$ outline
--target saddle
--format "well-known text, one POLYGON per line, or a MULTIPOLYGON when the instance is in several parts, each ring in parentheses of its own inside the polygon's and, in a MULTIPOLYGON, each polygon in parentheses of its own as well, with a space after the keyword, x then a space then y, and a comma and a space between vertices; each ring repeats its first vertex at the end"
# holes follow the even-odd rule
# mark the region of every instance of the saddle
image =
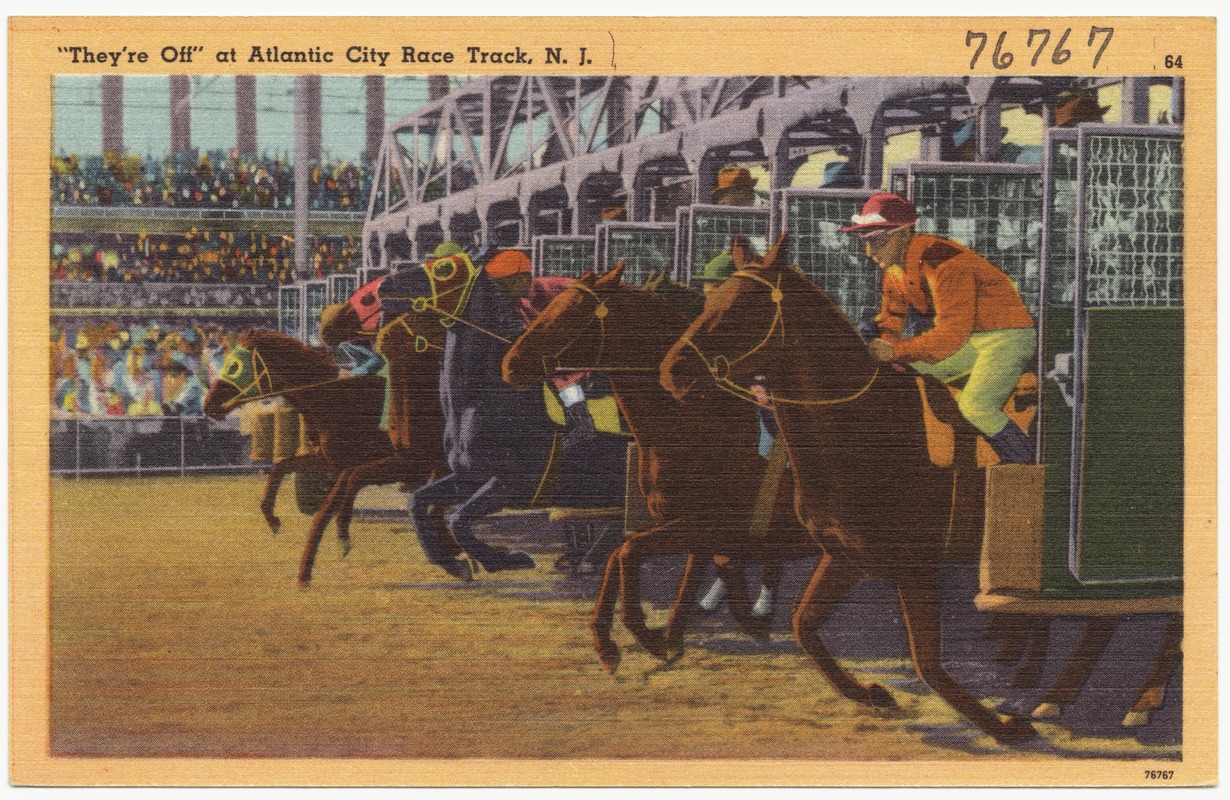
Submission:
MULTIPOLYGON (((921 376, 916 376, 915 380, 921 397, 928 452, 931 461, 935 466, 950 468, 959 460, 966 465, 971 460, 968 453, 963 453, 961 459, 957 458, 958 439, 974 439, 973 460, 978 468, 1000 464, 1000 459, 987 440, 962 418, 954 402, 933 395, 929 397, 930 393, 946 389, 954 401, 961 390, 957 387, 926 380, 921 376)), ((1003 407, 1005 414, 1024 430, 1028 430, 1037 412, 1038 381, 1035 374, 1031 372, 1021 375, 1003 407)))

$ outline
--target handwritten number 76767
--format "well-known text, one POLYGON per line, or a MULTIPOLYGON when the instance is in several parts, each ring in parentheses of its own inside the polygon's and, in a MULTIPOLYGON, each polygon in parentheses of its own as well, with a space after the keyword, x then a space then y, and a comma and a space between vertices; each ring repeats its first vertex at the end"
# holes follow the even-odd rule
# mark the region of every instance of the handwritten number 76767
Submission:
MULTIPOLYGON (((1032 50, 1031 67, 1036 67, 1050 43, 1052 33, 1051 29, 1030 29, 1025 44, 1026 49, 1032 50)), ((1091 26, 1086 47, 1093 49, 1096 39, 1103 37, 1092 61, 1091 69, 1097 67, 1114 34, 1114 28, 1091 26)), ((998 36, 991 57, 992 65, 997 69, 1006 69, 1013 64, 1015 57, 1013 53, 1004 48, 1009 31, 1001 31, 998 36)), ((968 48, 978 42, 970 63, 971 71, 975 68, 989 41, 989 35, 985 32, 967 31, 965 44, 968 48)), ((1061 65, 1067 62, 1072 56, 1072 51, 1064 46, 1072 32, 1072 28, 1067 28, 1062 33, 1054 45, 1050 58, 1052 64, 1061 65)))

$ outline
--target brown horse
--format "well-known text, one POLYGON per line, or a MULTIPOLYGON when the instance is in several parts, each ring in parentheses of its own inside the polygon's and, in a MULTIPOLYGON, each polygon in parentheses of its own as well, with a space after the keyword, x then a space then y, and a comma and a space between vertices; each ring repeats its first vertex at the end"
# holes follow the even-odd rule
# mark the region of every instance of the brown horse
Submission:
POLYGON ((949 674, 941 662, 940 574, 954 490, 954 470, 934 466, 928 456, 919 391, 913 377, 879 365, 841 309, 796 267, 786 264, 784 234, 764 257, 762 266, 755 265, 745 240, 735 240, 736 274, 709 297, 705 310, 662 362, 661 381, 676 399, 717 390, 750 400, 749 380, 758 373, 767 375, 778 424, 793 468, 800 519, 825 551, 796 609, 792 623, 799 645, 844 697, 875 707, 897 706, 883 686, 861 684, 834 659, 818 636, 819 626, 839 601, 864 577, 888 579, 896 583, 916 672, 934 691, 979 728, 1002 742, 1020 742, 1035 734, 1026 720, 1004 719, 985 707, 949 674))
POLYGON ((714 556, 731 594, 731 611, 747 629, 762 632, 768 618, 751 616, 743 576, 734 570, 736 564, 814 555, 819 552, 798 523, 788 491, 770 499, 772 515, 763 534, 749 535, 749 523, 766 464, 758 453, 759 430, 752 410, 728 395, 713 390, 701 401, 681 405, 662 389, 657 372, 662 358, 687 327, 687 319, 660 295, 620 284, 621 266, 597 278, 589 271, 555 299, 511 347, 503 361, 504 379, 515 388, 529 387, 556 369, 602 371, 607 375, 623 416, 640 449, 638 481, 657 526, 631 535, 609 558, 590 624, 601 663, 614 672, 621 654, 610 636, 615 602, 623 591, 623 623, 643 647, 659 657, 671 658, 681 650, 684 624, 702 570, 698 568, 714 556), (638 590, 641 559, 665 553, 687 553, 685 573, 665 632, 647 628, 638 590))
MULTIPOLYGON (((337 518, 340 532, 348 526, 356 494, 365 486, 398 482, 408 488, 414 488, 447 472, 447 464, 443 449, 444 418, 440 405, 438 386, 445 332, 434 318, 408 311, 374 330, 365 330, 354 303, 334 307, 321 329, 321 340, 332 347, 346 341, 370 338, 387 365, 388 395, 386 399, 388 438, 392 451, 383 457, 355 467, 348 471, 347 484, 337 518)), ((461 549, 446 528, 442 509, 434 508, 430 512, 441 549, 448 553, 460 579, 470 580, 472 572, 468 562, 455 560, 461 549)), ((374 292, 367 295, 378 307, 380 301, 374 292)))
MULTIPOLYGON (((315 451, 305 456, 285 460, 274 466, 279 474, 312 467, 337 476, 325 500, 316 513, 302 559, 298 578, 301 586, 309 584, 315 557, 324 529, 337 511, 352 468, 386 456, 391 450, 387 434, 380 428, 386 381, 378 376, 341 378, 332 353, 328 349, 311 347, 281 333, 254 329, 246 332, 224 362, 222 371, 204 400, 204 413, 214 419, 221 419, 237 406, 257 399, 282 396, 303 416, 309 429, 315 432, 315 451)), ((268 486, 262 509, 270 519, 272 502, 268 486)), ((350 549, 348 531, 339 525, 344 551, 350 549)), ((276 484, 271 474, 270 484, 276 494, 276 484)), ((276 516, 270 524, 277 531, 276 516)))

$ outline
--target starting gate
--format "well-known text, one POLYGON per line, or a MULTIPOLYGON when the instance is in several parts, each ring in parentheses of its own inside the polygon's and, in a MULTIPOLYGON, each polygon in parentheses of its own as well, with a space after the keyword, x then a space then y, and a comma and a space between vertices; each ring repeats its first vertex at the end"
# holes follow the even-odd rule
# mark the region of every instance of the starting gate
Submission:
POLYGON ((673 262, 675 250, 675 228, 673 224, 653 223, 609 222, 598 225, 596 234, 597 250, 596 265, 600 271, 608 270, 623 261, 626 266, 621 280, 632 285, 642 285, 651 270, 669 269, 674 274, 673 262))
POLYGON ((690 208, 687 218, 687 245, 684 260, 681 264, 680 282, 690 282, 692 277, 701 273, 706 263, 716 256, 729 250, 732 237, 739 235, 746 237, 757 252, 764 252, 768 244, 769 222, 767 208, 694 204, 690 208))
POLYGON ((533 244, 532 259, 533 275, 538 276, 578 277, 595 266, 595 238, 591 236, 544 235, 535 237, 533 244))

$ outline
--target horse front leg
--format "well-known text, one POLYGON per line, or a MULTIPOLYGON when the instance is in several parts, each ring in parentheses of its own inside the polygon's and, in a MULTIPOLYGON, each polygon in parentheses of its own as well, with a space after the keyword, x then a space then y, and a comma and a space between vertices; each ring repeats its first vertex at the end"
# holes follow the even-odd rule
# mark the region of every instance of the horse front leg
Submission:
POLYGON ((1170 615, 1157 655, 1146 677, 1141 690, 1122 723, 1126 727, 1135 727, 1148 725, 1150 713, 1160 707, 1162 701, 1166 682, 1180 657, 1183 632, 1183 614, 1179 613, 1170 615))
POLYGON ((301 564, 298 576, 299 588, 306 589, 310 583, 315 559, 324 530, 332 518, 340 496, 343 492, 349 477, 349 470, 342 470, 337 476, 325 500, 313 518, 313 524, 301 558, 301 564))
POLYGON ((941 625, 939 575, 938 569, 923 570, 898 581, 898 590, 911 652, 917 674, 926 684, 959 713, 981 730, 1000 742, 1009 744, 1023 742, 1037 734, 1027 720, 1013 718, 1006 720, 984 706, 946 670, 941 661, 941 625))
POLYGON ((619 664, 621 657, 619 648, 611 636, 615 606, 620 590, 620 567, 619 548, 608 556, 601 584, 589 624, 600 661, 609 673, 614 674, 619 664))
POLYGON ((393 454, 383 458, 357 466, 348 471, 348 479, 337 504, 336 513, 337 535, 342 548, 342 558, 346 557, 351 549, 351 540, 349 530, 357 495, 364 487, 389 483, 399 480, 403 473, 404 461, 402 454, 393 454))
POLYGON ((683 637, 691 608, 703 574, 703 570, 700 565, 709 560, 707 556, 691 552, 687 556, 682 577, 680 581, 675 602, 671 610, 664 636, 665 640, 665 657, 668 662, 677 661, 683 654, 683 637))
POLYGON ((285 459, 273 463, 266 484, 260 508, 274 536, 280 531, 280 519, 274 514, 276 499, 283 481, 287 475, 307 469, 315 469, 328 473, 332 469, 324 457, 316 453, 310 453, 285 459))
POLYGON ((818 635, 818 629, 831 612, 860 579, 858 573, 844 560, 826 552, 820 559, 797 605, 792 618, 793 633, 800 647, 839 693, 845 697, 861 704, 882 708, 897 708, 897 704, 885 689, 877 684, 865 685, 859 682, 837 662, 818 635))
POLYGON ((699 533, 691 523, 674 521, 629 537, 618 550, 621 576, 621 593, 623 597, 622 618, 624 625, 642 647, 658 658, 667 659, 668 653, 667 640, 662 629, 649 629, 645 623, 645 616, 640 596, 639 577, 641 562, 646 558, 661 554, 690 552, 699 540, 699 533))
POLYGON ((1076 697, 1087 681, 1095 664, 1103 652, 1119 621, 1117 617, 1093 617, 1087 620, 1075 649, 1068 657, 1060 675, 1045 693, 1030 716, 1036 719, 1054 719, 1060 716, 1062 706, 1070 702, 1076 697))

